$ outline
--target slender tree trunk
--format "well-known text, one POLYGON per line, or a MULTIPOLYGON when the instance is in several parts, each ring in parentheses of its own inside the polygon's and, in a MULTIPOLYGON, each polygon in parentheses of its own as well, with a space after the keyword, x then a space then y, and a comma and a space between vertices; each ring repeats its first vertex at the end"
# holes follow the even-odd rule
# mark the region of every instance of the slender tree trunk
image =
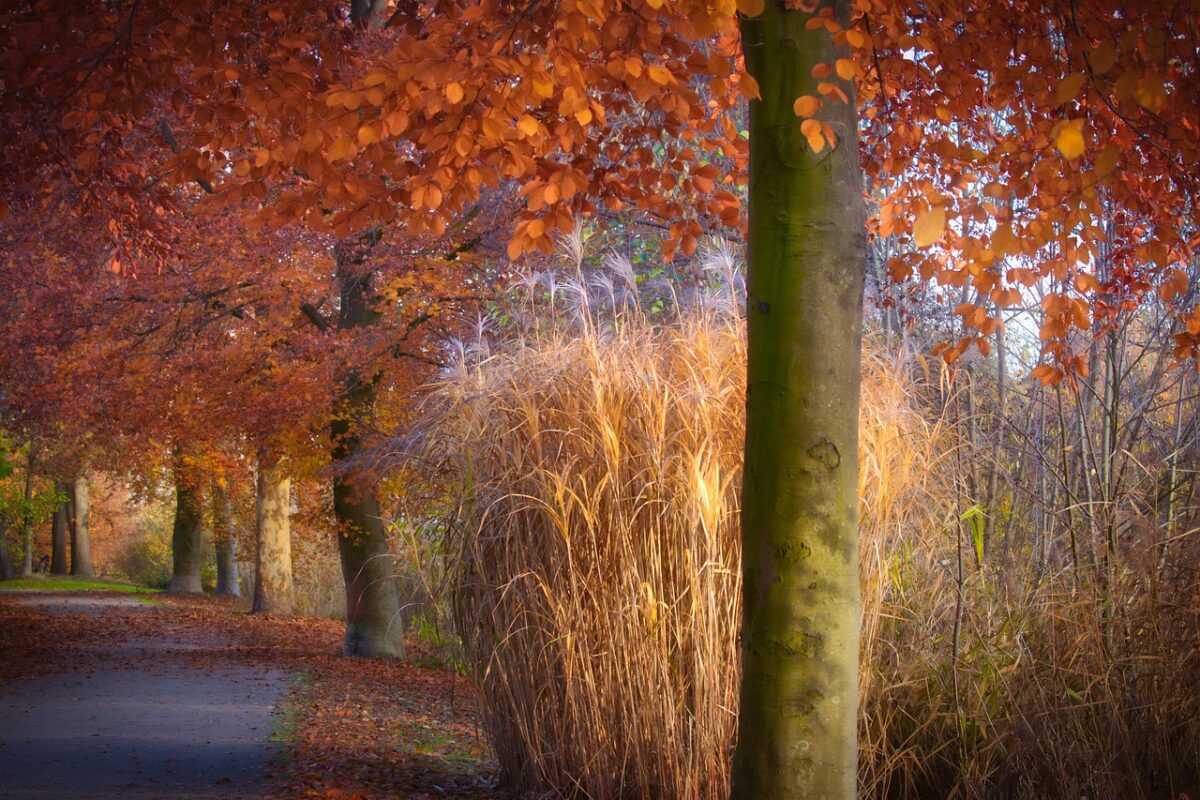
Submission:
POLYGON ((257 484, 256 523, 256 566, 254 595, 252 611, 280 615, 288 615, 294 612, 294 603, 290 538, 290 480, 283 475, 277 464, 271 464, 260 456, 257 484))
MULTIPOLYGON (((387 539, 373 485, 355 474, 354 461, 362 449, 362 431, 372 416, 379 377, 348 370, 343 374, 334 405, 331 427, 332 452, 335 474, 333 490, 335 514, 339 525, 338 545, 346 591, 346 621, 345 654, 352 656, 399 656, 403 654, 403 624, 387 539)), ((378 325, 380 314, 372 308, 375 298, 371 286, 371 273, 361 268, 364 258, 379 238, 374 232, 339 245, 338 269, 341 303, 338 328, 345 331, 378 325)))
POLYGON ((88 515, 89 511, 89 486, 86 476, 78 475, 74 483, 72 497, 73 524, 71 530, 71 574, 90 578, 95 574, 91 558, 88 515))
POLYGON ((15 574, 8 541, 8 535, 3 521, 0 519, 0 580, 9 580, 15 577, 15 574))
POLYGON ((232 503, 228 495, 215 481, 212 490, 213 532, 216 559, 217 581, 214 593, 219 596, 240 597, 240 588, 237 561, 237 539, 233 523, 232 503))
POLYGON ((201 593, 202 539, 202 516, 199 497, 194 486, 189 485, 187 478, 178 468, 175 475, 176 485, 176 511, 173 528, 172 544, 173 552, 173 574, 169 589, 170 593, 201 593))
POLYGON ((52 516, 51 537, 52 548, 50 573, 54 575, 64 575, 68 574, 69 513, 70 509, 69 497, 70 485, 60 482, 57 487, 58 491, 64 498, 55 509, 52 516))
POLYGON ((26 577, 33 576, 34 529, 32 515, 33 482, 36 462, 36 446, 31 442, 29 446, 23 492, 24 504, 21 517, 21 531, 23 551, 22 557, 21 576, 26 577))
MULTIPOLYGON (((738 741, 733 764, 732 797, 736 800, 852 799, 856 796, 857 760, 856 728, 858 645, 860 623, 857 542, 857 466, 862 304, 866 251, 855 103, 850 82, 838 83, 851 94, 849 103, 826 101, 820 116, 837 133, 837 146, 813 153, 792 107, 800 95, 819 96, 811 68, 843 56, 823 27, 807 30, 808 14, 787 9, 783 0, 768 0, 764 14, 743 21, 742 37, 748 68, 760 86, 762 99, 750 102, 750 141, 747 424, 742 519, 743 573, 742 675, 738 741)), ((843 25, 848 21, 849 1, 831 3, 843 25)))

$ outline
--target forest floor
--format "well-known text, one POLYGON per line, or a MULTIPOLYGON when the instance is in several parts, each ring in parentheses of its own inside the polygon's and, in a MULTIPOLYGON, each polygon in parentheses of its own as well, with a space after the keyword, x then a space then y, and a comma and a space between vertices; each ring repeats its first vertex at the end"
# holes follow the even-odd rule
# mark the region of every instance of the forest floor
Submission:
POLYGON ((327 620, 249 616, 238 601, 93 592, 0 592, 0 798, 136 798, 317 798, 345 800, 376 798, 499 798, 495 769, 477 720, 477 710, 471 681, 438 664, 421 642, 411 641, 409 658, 398 662, 341 658, 342 624, 327 620))

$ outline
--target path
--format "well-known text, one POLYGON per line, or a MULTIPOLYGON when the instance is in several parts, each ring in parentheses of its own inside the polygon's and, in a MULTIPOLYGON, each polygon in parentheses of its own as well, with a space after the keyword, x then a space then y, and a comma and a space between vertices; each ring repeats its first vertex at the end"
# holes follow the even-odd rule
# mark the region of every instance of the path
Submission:
MULTIPOLYGON (((13 800, 52 798, 156 800, 160 798, 258 798, 275 751, 270 740, 275 710, 286 689, 286 676, 281 671, 223 662, 228 641, 218 637, 131 636, 111 636, 61 653, 71 663, 47 674, 28 675, 0 686, 0 799, 13 800)), ((61 618, 64 629, 118 610, 134 616, 147 607, 127 597, 31 594, 16 601, 61 618)))

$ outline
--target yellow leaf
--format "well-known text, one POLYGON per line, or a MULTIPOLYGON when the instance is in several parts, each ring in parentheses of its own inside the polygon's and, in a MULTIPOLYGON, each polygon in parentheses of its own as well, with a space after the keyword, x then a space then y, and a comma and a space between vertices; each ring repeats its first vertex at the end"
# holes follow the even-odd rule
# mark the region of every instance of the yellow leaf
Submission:
POLYGON ((256 167, 263 167, 270 161, 270 151, 265 148, 260 148, 255 150, 255 156, 254 163, 256 167))
POLYGON ((940 240, 945 232, 946 224, 946 213, 944 207, 939 206, 931 209, 917 218, 913 231, 915 244, 919 247, 928 247, 940 240))
POLYGON ((1081 130, 1082 121, 1078 120, 1059 124, 1057 132, 1054 136, 1054 143, 1056 147, 1065 158, 1072 160, 1081 156, 1085 150, 1085 142, 1081 130))
POLYGON ((743 16, 752 18, 761 15, 765 9, 765 0, 737 0, 737 9, 743 16))
POLYGON ((554 90, 554 83, 549 78, 532 78, 532 86, 535 94, 544 99, 548 99, 553 96, 554 90))
POLYGON ((517 123, 518 130, 527 137, 531 137, 537 133, 539 125, 536 119, 529 115, 523 115, 517 123))
POLYGON ((1116 63, 1117 59, 1117 49, 1115 45, 1112 41, 1105 41, 1095 48, 1087 58, 1093 72, 1098 75, 1102 75, 1111 70, 1116 63))
POLYGON ((793 105, 794 113, 799 117, 811 117, 821 106, 821 101, 816 97, 809 95, 804 95, 797 98, 793 105))
POLYGON ((647 3, 652 9, 657 10, 662 7, 664 0, 646 0, 647 3))
POLYGON ((848 81, 855 77, 857 70, 854 61, 850 59, 843 58, 837 60, 835 64, 835 71, 840 78, 848 81))
POLYGON ((860 48, 864 46, 867 42, 867 38, 864 33, 856 29, 851 29, 846 31, 846 38, 847 42, 851 47, 860 48))
POLYGON ((457 104, 463 100, 464 96, 464 90, 461 84, 457 82, 450 82, 445 88, 445 94, 447 99, 453 104, 457 104))
POLYGON ((1064 79, 1059 85, 1056 92, 1055 101, 1057 105, 1063 104, 1075 99, 1083 87, 1087 77, 1085 73, 1075 73, 1064 79))
POLYGON ((581 126, 587 126, 593 120, 593 114, 591 110, 585 108, 574 115, 581 126))

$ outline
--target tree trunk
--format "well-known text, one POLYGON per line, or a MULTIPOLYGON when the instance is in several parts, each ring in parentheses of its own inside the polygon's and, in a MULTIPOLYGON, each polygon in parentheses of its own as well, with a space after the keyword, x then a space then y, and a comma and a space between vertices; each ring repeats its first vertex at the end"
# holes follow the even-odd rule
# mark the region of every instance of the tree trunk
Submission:
POLYGON ((0 580, 9 580, 15 577, 14 569, 11 556, 8 540, 8 535, 3 520, 0 520, 0 580))
MULTIPOLYGON (((353 478, 354 463, 362 448, 362 430, 372 416, 378 376, 364 376, 352 369, 342 374, 331 423, 332 455, 335 472, 333 491, 335 512, 339 529, 338 544, 346 592, 346 633, 344 651, 348 656, 401 656, 403 652, 403 623, 400 616, 400 603, 385 532, 373 486, 366 480, 353 478)), ((378 233, 370 233, 338 245, 338 270, 341 304, 338 326, 343 331, 378 325, 380 314, 372 308, 371 272, 360 269, 366 255, 378 240, 378 233)))
POLYGON ((277 464, 271 464, 260 457, 257 485, 256 522, 256 566, 254 595, 252 611, 278 615, 288 615, 294 612, 294 606, 290 536, 290 480, 282 475, 277 464))
MULTIPOLYGON (((732 797, 738 800, 818 798, 846 800, 856 797, 857 759, 856 729, 858 645, 860 623, 857 542, 857 468, 862 302, 866 249, 855 103, 850 82, 838 82, 851 95, 849 104, 827 100, 819 117, 836 131, 837 146, 813 153, 792 107, 800 95, 819 96, 811 68, 850 55, 835 47, 825 28, 805 29, 810 15, 785 8, 784 0, 768 0, 765 13, 742 23, 746 61, 761 90, 762 100, 750 102, 750 138, 747 425, 742 517, 743 563, 742 683, 738 741, 733 764, 732 797)), ((848 21, 849 0, 832 3, 843 25, 848 21)))
POLYGON ((75 479, 72 496, 73 524, 71 528, 71 574, 90 578, 95 574, 91 559, 88 520, 89 496, 89 486, 86 476, 80 475, 75 479))
POLYGON ((58 483, 57 490, 64 498, 55 509, 52 516, 51 537, 52 547, 50 573, 54 575, 68 575, 69 504, 67 497, 69 490, 69 485, 62 483, 58 483))
POLYGON ((174 521, 172 541, 173 557, 173 574, 169 589, 170 593, 201 593, 202 537, 202 517, 198 495, 194 487, 189 485, 184 475, 178 469, 175 474, 176 484, 176 512, 174 521))
POLYGON ((21 576, 26 577, 33 576, 33 569, 34 531, 32 515, 32 503, 34 471, 36 460, 36 448, 31 441, 28 452, 23 493, 24 503, 21 516, 21 531, 23 550, 22 557, 21 576))
POLYGON ((237 560, 237 541, 233 523, 232 504, 227 494, 218 484, 214 483, 212 494, 213 528, 217 574, 217 581, 214 593, 219 596, 240 597, 240 590, 237 560))

